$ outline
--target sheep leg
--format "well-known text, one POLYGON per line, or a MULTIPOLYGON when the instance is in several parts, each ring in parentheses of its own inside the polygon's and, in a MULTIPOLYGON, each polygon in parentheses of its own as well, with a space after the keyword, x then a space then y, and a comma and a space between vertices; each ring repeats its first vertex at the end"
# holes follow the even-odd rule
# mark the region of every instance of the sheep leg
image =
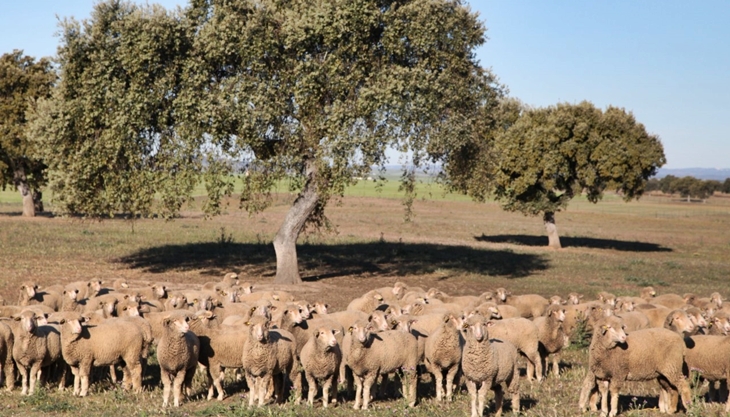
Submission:
POLYGON ((360 409, 362 398, 363 386, 364 382, 363 381, 363 377, 356 375, 353 372, 353 377, 355 386, 356 388, 354 409, 360 409))
POLYGON ((186 369, 185 371, 185 375, 183 384, 185 388, 186 392, 186 397, 188 397, 192 395, 192 383, 196 370, 195 366, 194 368, 186 369))
MULTIPOLYGON (((210 368, 206 368, 206 376, 207 380, 208 390, 207 400, 211 400, 213 398, 215 391, 214 385, 214 381, 210 371, 210 368)), ((251 390, 253 385, 250 383, 248 383, 248 379, 247 377, 247 382, 249 386, 250 391, 251 390)))
POLYGON ((451 367, 447 372, 446 377, 446 391, 445 393, 446 397, 446 401, 450 402, 453 400, 454 382, 456 375, 459 370, 459 365, 457 364, 451 367))
POLYGON ((185 370, 180 370, 182 371, 178 371, 174 378, 173 385, 174 407, 180 407, 180 402, 182 391, 182 387, 184 382, 185 376, 185 370))
POLYGON ((126 365, 124 369, 126 370, 125 374, 125 381, 128 376, 131 380, 131 386, 134 393, 142 393, 142 366, 140 362, 135 363, 130 361, 126 365))
POLYGON ((436 399, 440 403, 443 399, 443 376, 442 371, 439 366, 432 363, 428 360, 426 360, 425 365, 428 371, 433 375, 435 383, 436 399))
MULTIPOLYGON (((499 417, 502 415, 504 392, 502 386, 499 384, 497 384, 492 387, 492 389, 495 395, 494 399, 495 403, 495 417, 499 417)), ((483 383, 479 393, 480 400, 480 404, 484 402, 484 399, 486 395, 486 388, 487 384, 483 383)))
POLYGON ((171 388, 171 376, 166 370, 161 367, 160 369, 161 377, 161 381, 163 384, 163 403, 162 408, 169 406, 169 400, 171 388))
POLYGON ((258 403, 258 407, 262 407, 265 403, 269 387, 272 382, 272 376, 270 373, 266 373, 260 380, 259 384, 260 384, 259 390, 260 390, 259 398, 258 403))
POLYGON ((583 381, 579 397, 579 410, 582 412, 587 410, 587 406, 589 401, 589 396, 591 396, 596 384, 594 374, 588 371, 583 381))
POLYGON ((614 383, 617 381, 611 381, 608 387, 611 398, 611 407, 610 411, 608 415, 610 417, 615 417, 618 413, 618 408, 619 394, 621 386, 622 385, 614 383))
POLYGON ((22 388, 21 395, 27 395, 28 391, 28 370, 25 366, 18 364, 18 369, 21 375, 21 384, 22 388))
POLYGON ((552 354, 553 375, 557 378, 559 378, 560 374, 559 364, 560 358, 561 357, 559 353, 552 354))
MULTIPOLYGON (((314 399, 317 391, 317 387, 315 378, 311 374, 307 372, 306 374, 306 378, 308 385, 308 396, 307 403, 310 407, 313 406, 314 399)), ((323 407, 327 408, 327 402, 325 399, 325 393, 323 387, 323 407)))
POLYGON ((15 378, 15 368, 14 364, 12 360, 7 363, 3 366, 3 371, 5 382, 6 389, 9 393, 14 388, 15 378))
POLYGON ((506 381, 507 389, 511 396, 512 404, 512 409, 513 413, 518 413, 520 410, 519 380, 519 376, 517 364, 515 363, 512 377, 506 381))
MULTIPOLYGON (((417 396, 417 386, 419 378, 415 369, 404 371, 405 382, 408 387, 408 401, 409 407, 415 407, 417 396)), ((403 391, 405 394, 405 385, 403 391)))
POLYGON ((73 396, 78 396, 80 393, 80 378, 79 367, 77 367, 71 366, 72 376, 73 374, 74 380, 73 396))
POLYGON ((373 385, 378 374, 376 371, 375 373, 371 373, 366 376, 363 382, 363 402, 362 409, 367 410, 369 405, 370 399, 370 395, 371 389, 373 385))
POLYGON ((467 379, 466 383, 468 391, 470 395, 471 401, 471 417, 480 417, 482 413, 482 409, 477 410, 477 395, 478 395, 477 391, 476 382, 471 380, 467 379))
POLYGON ((259 394, 258 393, 259 378, 252 375, 250 375, 247 371, 247 382, 250 378, 251 382, 249 384, 249 407, 253 407, 255 401, 255 397, 259 394))
POLYGON ((91 363, 89 363, 79 367, 80 389, 79 396, 84 397, 88 394, 89 382, 89 375, 91 371, 91 363))
POLYGON ((36 382, 40 381, 41 375, 41 362, 36 362, 32 365, 29 377, 29 395, 33 394, 35 390, 36 382))
MULTIPOLYGON (((659 398, 659 408, 660 412, 670 414, 674 411, 669 411, 672 403, 670 397, 670 392, 672 388, 667 381, 660 377, 657 380, 661 388, 659 398)), ((676 406, 676 399, 675 401, 675 408, 676 406)))
POLYGON ((127 391, 130 387, 131 382, 132 383, 131 379, 132 379, 130 374, 129 365, 127 365, 122 368, 122 389, 127 391))
MULTIPOLYGON (((323 408, 327 408, 329 403, 330 391, 331 390, 335 380, 335 376, 333 375, 324 380, 322 387, 322 396, 323 408)), ((336 400, 336 395, 332 397, 336 400)))
POLYGON ((222 368, 221 370, 220 364, 215 364, 211 363, 209 369, 210 367, 210 372, 213 378, 213 384, 218 392, 217 400, 221 401, 224 399, 225 395, 221 382, 224 378, 224 374, 222 368))
POLYGON ((117 376, 116 372, 115 365, 110 365, 109 367, 111 380, 113 384, 117 385, 117 376))

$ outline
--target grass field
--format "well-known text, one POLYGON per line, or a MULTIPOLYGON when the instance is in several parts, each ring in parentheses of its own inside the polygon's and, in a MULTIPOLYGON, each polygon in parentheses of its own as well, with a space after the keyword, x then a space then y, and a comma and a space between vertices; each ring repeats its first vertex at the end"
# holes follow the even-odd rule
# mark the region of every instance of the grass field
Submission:
MULTIPOLYGON (((344 308, 349 300, 372 288, 392 284, 397 280, 426 288, 437 287, 450 294, 478 294, 485 290, 503 286, 517 293, 537 293, 547 296, 577 291, 590 298, 603 289, 619 295, 637 294, 641 287, 652 284, 660 294, 693 292, 705 296, 716 290, 730 297, 730 198, 712 198, 706 203, 687 203, 668 198, 647 196, 628 205, 612 194, 595 206, 578 197, 556 220, 565 248, 559 251, 548 250, 540 219, 502 211, 495 203, 476 204, 461 196, 445 194, 436 185, 420 184, 413 222, 403 222, 403 207, 397 196, 397 185, 391 181, 379 194, 371 183, 365 181, 350 189, 343 200, 327 208, 336 232, 301 236, 299 250, 300 267, 305 283, 290 290, 311 301, 326 300, 336 310, 344 308)), ((46 216, 30 219, 20 218, 20 199, 11 191, 0 192, 0 295, 14 303, 20 282, 33 279, 42 285, 97 278, 110 282, 119 277, 138 282, 165 281, 172 289, 208 282, 233 269, 258 286, 265 286, 275 273, 275 259, 271 241, 293 197, 280 193, 270 209, 253 217, 241 212, 233 199, 223 215, 207 220, 193 207, 171 222, 157 219, 96 221, 46 216)), ((0 393, 0 415, 117 415, 228 416, 262 415, 310 416, 389 415, 434 416, 468 415, 469 403, 466 394, 459 394, 453 404, 435 404, 427 384, 422 383, 418 391, 423 398, 415 409, 407 410, 400 398, 374 401, 371 412, 353 412, 349 403, 327 410, 288 405, 249 410, 243 405, 245 394, 233 380, 228 381, 230 396, 222 403, 203 400, 202 378, 196 378, 197 397, 177 410, 161 410, 161 393, 152 362, 143 395, 127 393, 103 380, 93 386, 91 396, 81 399, 49 389, 23 399, 18 391, 0 393)), ((541 384, 522 381, 523 416, 577 416, 577 397, 587 361, 586 350, 574 346, 563 355, 563 375, 558 379, 550 377, 541 384)), ((655 383, 629 385, 621 399, 624 415, 655 415, 658 391, 655 383)), ((690 415, 723 415, 723 405, 698 403, 690 407, 690 415)))

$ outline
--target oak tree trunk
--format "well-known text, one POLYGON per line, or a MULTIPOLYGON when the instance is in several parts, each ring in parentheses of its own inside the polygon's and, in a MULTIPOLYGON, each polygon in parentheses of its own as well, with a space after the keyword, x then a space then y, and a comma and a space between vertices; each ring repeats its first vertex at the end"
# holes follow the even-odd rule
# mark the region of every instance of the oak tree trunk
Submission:
POLYGON ((24 167, 20 166, 15 169, 14 176, 14 182, 16 187, 22 196, 23 210, 22 215, 25 217, 35 217, 35 207, 32 190, 28 184, 25 172, 24 167))
POLYGON ((555 249, 560 249, 561 245, 560 240, 555 222, 554 213, 552 212, 544 212, 544 222, 549 240, 548 246, 555 249))
POLYGON ((297 239, 310 215, 314 212, 318 201, 318 193, 316 181, 316 169, 313 162, 307 162, 306 173, 307 178, 304 187, 286 216, 273 242, 277 261, 277 268, 274 283, 279 284, 294 284, 302 282, 298 269, 296 246, 297 239))

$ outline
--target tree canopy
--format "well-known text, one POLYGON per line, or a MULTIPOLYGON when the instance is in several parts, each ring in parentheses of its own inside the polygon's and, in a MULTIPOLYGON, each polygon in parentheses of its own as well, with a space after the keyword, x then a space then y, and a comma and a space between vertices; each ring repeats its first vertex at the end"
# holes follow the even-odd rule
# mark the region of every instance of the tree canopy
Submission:
POLYGON ((50 60, 43 58, 37 61, 32 57, 23 55, 23 51, 17 50, 0 56, 0 184, 4 190, 9 185, 16 187, 23 197, 23 216, 34 216, 37 211, 42 211, 41 196, 41 189, 46 183, 45 164, 37 155, 37 150, 29 134, 26 113, 33 110, 38 100, 48 96, 56 79, 50 60))
POLYGON ((469 153, 457 164, 447 167, 448 183, 452 188, 466 193, 480 201, 493 194, 505 210, 522 212, 526 215, 543 215, 552 247, 561 247, 553 214, 566 208, 571 199, 582 193, 593 203, 601 199, 605 190, 616 190, 627 202, 643 194, 645 183, 665 161, 662 145, 657 136, 648 134, 643 125, 637 122, 632 114, 616 107, 608 107, 604 112, 588 102, 576 104, 560 104, 544 108, 531 109, 514 102, 504 101, 500 105, 502 111, 495 112, 493 134, 480 137, 472 146, 478 151, 469 153), (457 176, 451 175, 454 171, 463 173, 457 176))
POLYGON ((325 226, 324 209, 331 196, 342 195, 346 186, 376 166, 385 166, 388 146, 412 152, 414 164, 445 155, 452 144, 472 135, 476 120, 488 113, 492 101, 503 93, 491 73, 476 62, 474 50, 485 41, 483 25, 461 0, 326 0, 314 2, 306 0, 193 0, 182 13, 169 13, 157 7, 141 7, 116 0, 98 2, 89 21, 64 20, 59 51, 61 82, 53 97, 39 110, 34 127, 54 162, 49 162, 51 186, 62 210, 96 216, 124 212, 143 216, 162 209, 167 216, 177 213, 198 180, 204 180, 208 190, 207 212, 219 213, 222 198, 233 191, 233 174, 244 172, 241 206, 254 213, 267 207, 273 186, 282 178, 292 178, 292 190, 298 195, 273 242, 277 255, 277 283, 299 282, 295 242, 305 225, 325 226), (161 207, 154 208, 154 195, 161 196, 161 207))

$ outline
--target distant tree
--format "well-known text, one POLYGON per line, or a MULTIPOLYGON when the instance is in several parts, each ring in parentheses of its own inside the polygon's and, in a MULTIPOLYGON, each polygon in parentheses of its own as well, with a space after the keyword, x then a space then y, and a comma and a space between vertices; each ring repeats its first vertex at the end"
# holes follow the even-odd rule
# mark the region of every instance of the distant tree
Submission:
POLYGON ((661 187, 660 180, 656 178, 650 178, 647 182, 645 187, 645 191, 651 192, 652 191, 660 191, 661 187))
POLYGON ((23 216, 32 216, 43 211, 41 188, 46 184, 45 163, 38 156, 33 142, 29 136, 26 112, 35 106, 37 100, 48 96, 56 79, 56 75, 48 59, 42 58, 37 61, 32 57, 23 55, 22 51, 17 50, 0 56, 0 184, 4 190, 8 185, 12 185, 20 192, 23 202, 23 216))
POLYGON ((607 189, 614 189, 627 201, 637 198, 643 193, 647 179, 656 174, 657 169, 665 163, 663 148, 657 136, 648 134, 643 125, 637 122, 632 114, 620 108, 609 107, 603 112, 588 101, 576 105, 566 104, 524 111, 509 129, 495 138, 495 151, 499 162, 494 175, 494 193, 504 209, 534 215, 542 214, 551 247, 560 248, 560 242, 555 223, 555 213, 566 208, 570 200, 577 194, 584 193, 590 202, 596 203, 607 189))
POLYGON ((668 175, 659 180, 660 189, 663 193, 667 194, 671 194, 675 192, 675 183, 679 178, 673 175, 668 175))
POLYGON ((721 189, 723 193, 730 194, 730 178, 727 178, 723 183, 721 189))

